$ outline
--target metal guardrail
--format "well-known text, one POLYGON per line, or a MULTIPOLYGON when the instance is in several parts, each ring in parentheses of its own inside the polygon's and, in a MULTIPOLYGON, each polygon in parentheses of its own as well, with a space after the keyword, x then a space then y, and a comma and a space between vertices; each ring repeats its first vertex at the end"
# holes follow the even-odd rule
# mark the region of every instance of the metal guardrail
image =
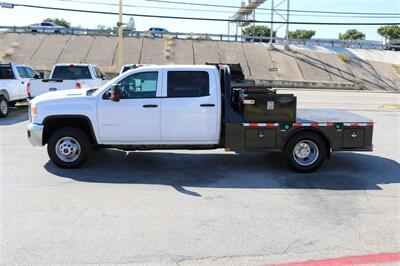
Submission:
MULTIPOLYGON (((123 33, 125 37, 171 37, 181 39, 215 40, 242 42, 254 42, 267 44, 269 41, 269 36, 234 35, 220 34, 196 33, 175 32, 171 32, 165 35, 153 35, 147 31, 135 31, 124 29, 123 33)), ((316 39, 303 40, 293 39, 289 40, 289 44, 309 46, 341 47, 352 48, 377 49, 392 49, 390 48, 400 49, 400 45, 387 45, 379 41, 365 40, 347 40, 331 39, 320 38, 316 39)), ((72 28, 68 28, 65 33, 63 32, 49 32, 44 29, 36 31, 39 33, 54 34, 90 35, 107 36, 117 36, 117 29, 98 29, 78 28, 74 27, 72 28)), ((32 33, 32 29, 29 27, 9 26, 0 26, 0 32, 25 33, 32 33)), ((278 44, 287 45, 286 39, 277 37, 273 39, 273 44, 278 44)))

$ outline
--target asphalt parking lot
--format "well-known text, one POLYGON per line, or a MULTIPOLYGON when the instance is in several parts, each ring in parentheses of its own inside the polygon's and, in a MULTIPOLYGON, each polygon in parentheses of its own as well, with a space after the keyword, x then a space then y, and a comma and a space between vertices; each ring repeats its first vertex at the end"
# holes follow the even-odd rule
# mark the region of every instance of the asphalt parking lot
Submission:
POLYGON ((400 111, 382 106, 399 103, 399 94, 343 92, 325 91, 321 92, 299 91, 297 95, 300 107, 319 108, 343 108, 373 119, 376 123, 374 130, 374 153, 335 153, 318 172, 310 174, 297 174, 288 169, 277 153, 245 153, 240 155, 222 150, 133 152, 128 154, 114 150, 96 150, 87 164, 82 169, 64 170, 55 167, 49 160, 45 148, 30 147, 26 136, 27 110, 23 106, 12 110, 9 117, 0 121, 1 236, 1 259, 3 265, 88 264, 208 265, 259 265, 329 259, 350 256, 384 254, 400 251, 400 111))

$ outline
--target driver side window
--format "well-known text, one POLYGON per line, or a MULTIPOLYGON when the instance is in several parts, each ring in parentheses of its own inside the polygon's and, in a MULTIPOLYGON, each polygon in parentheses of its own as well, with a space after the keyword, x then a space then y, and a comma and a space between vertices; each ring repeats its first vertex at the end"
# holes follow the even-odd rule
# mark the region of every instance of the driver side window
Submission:
POLYGON ((157 88, 158 72, 144 72, 140 73, 137 73, 129 76, 124 79, 120 82, 120 93, 121 99, 147 98, 155 98, 156 96, 157 88))

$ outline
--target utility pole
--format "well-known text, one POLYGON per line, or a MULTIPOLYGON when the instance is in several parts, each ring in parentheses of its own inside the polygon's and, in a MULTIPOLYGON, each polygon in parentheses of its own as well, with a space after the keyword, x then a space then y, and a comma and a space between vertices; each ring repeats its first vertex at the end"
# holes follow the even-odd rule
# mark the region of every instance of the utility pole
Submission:
POLYGON ((274 8, 274 0, 271 0, 271 17, 270 32, 270 39, 269 41, 271 46, 273 43, 273 24, 274 8))
POLYGON ((123 27, 122 4, 122 0, 119 0, 119 20, 117 24, 118 28, 118 69, 120 69, 122 67, 123 63, 123 27))
POLYGON ((289 15, 290 9, 290 0, 287 0, 287 14, 286 23, 287 21, 286 28, 286 45, 289 45, 289 19, 290 13, 289 15))

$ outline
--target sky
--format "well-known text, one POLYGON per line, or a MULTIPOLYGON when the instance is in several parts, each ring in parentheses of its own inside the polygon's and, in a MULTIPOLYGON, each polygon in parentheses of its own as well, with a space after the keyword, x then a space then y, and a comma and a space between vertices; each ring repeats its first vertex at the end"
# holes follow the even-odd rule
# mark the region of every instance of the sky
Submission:
MULTIPOLYGON (((116 15, 105 15, 36 9, 21 7, 16 7, 12 9, 0 8, 0 26, 26 26, 30 24, 41 22, 44 18, 64 18, 74 26, 81 26, 85 28, 94 28, 98 25, 115 26, 118 19, 116 15)), ((123 0, 123 4, 136 6, 125 7, 123 11, 127 13, 159 15, 201 17, 227 19, 236 12, 237 8, 221 8, 159 3, 143 0, 123 0), (164 9, 167 8, 179 8, 192 9, 197 11, 164 9)), ((400 13, 400 0, 290 0, 290 9, 297 10, 338 11, 355 12, 400 13)), ((134 17, 137 30, 146 30, 152 27, 161 27, 173 32, 186 32, 224 34, 228 34, 228 22, 216 22, 134 17)), ((5 2, 58 7, 90 10, 118 12, 118 6, 102 5, 98 3, 118 4, 118 0, 54 0, 50 1, 36 0, 1 0, 5 2), (89 3, 75 2, 70 1, 81 1, 89 3)), ((338 38, 339 33, 351 28, 356 28, 365 33, 367 40, 384 40, 376 33, 378 26, 337 26, 315 25, 290 25, 288 30, 305 29, 311 29, 316 31, 314 38, 338 38)), ((400 22, 400 15, 390 18, 360 18, 355 15, 349 15, 345 17, 332 17, 332 15, 321 15, 298 13, 291 12, 290 21, 312 22, 400 22)), ((240 6, 242 0, 173 0, 182 2, 225 5, 240 6)), ((256 10, 256 20, 271 20, 270 11, 264 10, 256 10)), ((285 25, 278 29, 278 37, 285 37, 285 25)), ((271 8, 271 0, 267 0, 261 7, 266 8, 271 8)), ((124 22, 128 22, 130 16, 124 16, 124 22)), ((275 14, 273 18, 278 19, 279 15, 275 14)), ((278 8, 285 8, 284 4, 278 8)), ((281 1, 275 0, 275 4, 281 1)), ((280 25, 276 23, 275 28, 280 25)))

